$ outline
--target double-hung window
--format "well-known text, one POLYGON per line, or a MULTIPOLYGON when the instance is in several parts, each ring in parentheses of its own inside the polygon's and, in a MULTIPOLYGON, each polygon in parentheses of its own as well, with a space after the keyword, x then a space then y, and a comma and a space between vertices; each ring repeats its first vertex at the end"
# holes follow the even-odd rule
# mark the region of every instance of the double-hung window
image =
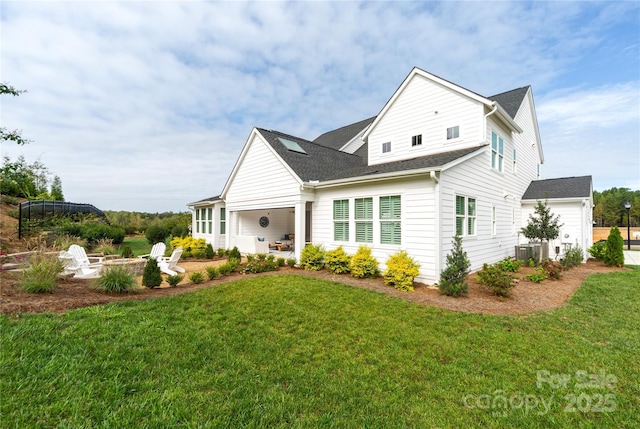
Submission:
POLYGON ((333 205, 334 234, 334 241, 349 241, 349 199, 344 199, 342 200, 334 200, 333 205))
POLYGON ((472 236, 476 234, 476 199, 464 196, 456 195, 456 235, 463 236, 472 236))
POLYGON ((196 209, 195 211, 195 215, 196 221, 195 220, 196 228, 196 233, 199 233, 200 231, 200 209, 196 209))
POLYGON ((492 168, 496 170, 501 172, 503 171, 504 151, 504 143, 503 139, 494 132, 492 132, 491 155, 491 164, 492 168))
POLYGON ((388 244, 401 245, 401 198, 398 194, 394 196, 384 196, 380 197, 380 240, 381 244, 388 244))
POLYGON ((220 234, 226 234, 226 211, 224 207, 222 208, 220 208, 220 234))
POLYGON ((373 243, 373 198, 369 197, 370 198, 358 198, 354 199, 355 211, 356 242, 367 243, 373 243))

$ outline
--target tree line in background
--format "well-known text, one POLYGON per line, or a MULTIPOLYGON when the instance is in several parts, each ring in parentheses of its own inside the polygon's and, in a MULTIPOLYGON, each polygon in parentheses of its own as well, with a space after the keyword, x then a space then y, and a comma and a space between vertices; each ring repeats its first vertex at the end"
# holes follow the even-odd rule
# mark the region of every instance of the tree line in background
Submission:
POLYGON ((30 164, 25 160, 24 156, 20 155, 14 162, 8 156, 4 156, 2 166, 0 169, 0 192, 2 195, 33 200, 45 200, 64 201, 61 179, 56 174, 51 181, 49 178, 51 174, 46 166, 41 161, 36 161, 30 164))
POLYGON ((191 212, 186 212, 176 213, 172 212, 154 213, 119 211, 111 211, 105 210, 104 212, 110 225, 115 226, 122 227, 127 235, 133 235, 143 233, 152 236, 154 241, 164 241, 168 236, 179 237, 184 237, 190 234, 191 212))
POLYGON ((620 226, 618 227, 627 226, 627 211, 625 208, 625 202, 631 203, 631 207, 629 215, 629 222, 630 226, 635 227, 640 225, 640 190, 633 191, 628 188, 612 188, 601 192, 594 191, 594 205, 593 214, 594 226, 603 227, 620 226))

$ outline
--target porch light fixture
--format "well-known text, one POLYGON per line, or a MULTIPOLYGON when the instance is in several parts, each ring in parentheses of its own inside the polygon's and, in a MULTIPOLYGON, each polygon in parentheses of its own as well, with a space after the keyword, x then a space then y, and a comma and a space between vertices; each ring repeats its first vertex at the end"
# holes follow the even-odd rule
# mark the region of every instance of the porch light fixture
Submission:
POLYGON ((630 231, 630 215, 631 203, 627 200, 624 204, 624 206, 627 212, 627 227, 628 237, 627 242, 628 246, 628 250, 631 250, 630 231))

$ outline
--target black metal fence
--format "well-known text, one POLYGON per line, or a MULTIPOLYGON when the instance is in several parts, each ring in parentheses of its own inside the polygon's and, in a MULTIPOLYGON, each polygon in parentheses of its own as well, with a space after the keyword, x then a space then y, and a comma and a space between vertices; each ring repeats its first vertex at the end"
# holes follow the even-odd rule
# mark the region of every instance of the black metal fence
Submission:
POLYGON ((19 204, 19 223, 18 230, 19 238, 22 238, 23 224, 23 219, 27 220, 29 224, 35 220, 43 220, 55 217, 61 217, 66 215, 85 214, 93 214, 100 217, 107 217, 102 211, 90 204, 66 202, 62 201, 44 200, 34 200, 24 202, 19 204))

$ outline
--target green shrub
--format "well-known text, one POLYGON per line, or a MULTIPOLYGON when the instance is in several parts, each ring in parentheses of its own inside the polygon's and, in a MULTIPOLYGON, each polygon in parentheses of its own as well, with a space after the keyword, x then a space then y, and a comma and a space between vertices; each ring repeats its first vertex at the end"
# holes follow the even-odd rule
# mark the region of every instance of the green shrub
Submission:
POLYGON ((176 225, 178 226, 174 226, 171 230, 171 236, 176 237, 180 237, 182 238, 188 236, 189 232, 189 230, 188 226, 184 225, 176 225))
POLYGON ((210 243, 209 242, 206 246, 205 251, 205 258, 209 259, 213 259, 215 255, 214 249, 210 243))
POLYGON ((540 283, 545 280, 547 279, 544 269, 540 268, 536 268, 535 272, 531 274, 526 275, 525 278, 535 283, 540 283))
POLYGON ((241 254, 236 246, 234 246, 228 253, 228 260, 235 259, 239 261, 241 260, 241 254))
POLYGON ((414 280, 420 273, 420 265, 403 250, 389 257, 386 263, 387 268, 383 275, 385 284, 392 286, 396 289, 402 291, 414 291, 413 284, 414 280))
POLYGON ((240 259, 230 258, 225 264, 218 266, 218 270, 221 275, 227 275, 233 272, 237 269, 240 264, 240 259))
POLYGON ((29 293, 50 293, 55 286, 59 274, 63 272, 64 268, 59 258, 55 255, 38 254, 31 257, 27 267, 22 273, 20 283, 23 290, 29 293))
POLYGON ((584 254, 582 250, 579 246, 569 248, 565 253, 565 256, 562 262, 563 269, 567 270, 574 267, 579 265, 583 262, 584 254))
POLYGON ((66 234, 78 237, 86 241, 87 244, 92 245, 96 244, 100 239, 111 239, 113 244, 119 244, 123 242, 125 235, 125 228, 107 225, 96 221, 89 221, 81 223, 66 219, 59 224, 55 231, 57 236, 61 236, 66 234))
POLYGON ((562 266, 557 262, 547 258, 541 262, 540 266, 544 271, 545 275, 548 279, 555 280, 559 280, 562 276, 562 266))
POLYGON ((179 274, 175 274, 177 275, 171 275, 167 276, 166 280, 168 284, 172 287, 176 287, 184 278, 184 276, 179 274))
POLYGON ((588 250, 589 254, 594 258, 597 260, 603 260, 605 256, 606 252, 606 243, 605 241, 601 241, 593 244, 588 250))
POLYGON ((440 276, 440 281, 438 287, 441 293, 449 296, 458 297, 467 293, 468 291, 467 277, 469 273, 470 265, 467 254, 462 247, 462 241, 461 237, 456 235, 452 241, 453 246, 451 253, 446 256, 446 266, 440 276))
POLYGON ((286 262, 288 267, 293 268, 294 268, 297 262, 296 258, 292 257, 290 258, 288 258, 286 262))
POLYGON ((155 258, 149 258, 146 263, 144 269, 142 281, 142 285, 147 287, 152 288, 160 286, 162 282, 162 278, 161 271, 155 258))
POLYGON ((324 262, 327 269, 331 272, 336 274, 349 273, 350 271, 350 263, 351 257, 347 255, 342 246, 340 246, 335 249, 325 252, 325 258, 324 262))
POLYGON ((286 259, 283 257, 278 257, 276 260, 278 267, 284 267, 286 264, 286 259))
POLYGON ((247 264, 243 268, 243 273, 258 273, 270 271, 276 271, 278 268, 274 255, 258 254, 256 257, 248 258, 247 264))
POLYGON ((145 236, 149 244, 154 244, 160 242, 164 242, 168 238, 170 234, 164 226, 158 225, 151 225, 146 228, 145 232, 145 236))
POLYGON ((121 252, 121 256, 124 258, 133 258, 135 257, 134 253, 129 245, 125 245, 122 250, 121 252))
POLYGON ((618 267, 623 266, 624 262, 624 242, 618 228, 615 226, 610 229, 609 235, 606 244, 606 249, 604 257, 604 262, 607 266, 618 267))
POLYGON ((516 278, 511 272, 502 270, 500 264, 489 265, 485 263, 482 270, 478 274, 478 281, 494 294, 500 297, 505 297, 509 295, 510 291, 515 285, 514 281, 516 278))
POLYGON ((226 250, 223 248, 218 248, 216 254, 217 252, 217 256, 221 258, 226 255, 226 250))
POLYGON ((376 258, 372 254, 372 250, 367 246, 361 245, 355 254, 351 257, 350 268, 351 275, 356 278, 373 278, 380 275, 379 264, 376 258))
POLYGON ((207 276, 209 280, 213 280, 217 278, 220 274, 219 269, 213 266, 206 266, 205 269, 207 276))
POLYGON ((300 265, 306 270, 314 271, 318 271, 322 269, 324 265, 325 252, 322 246, 318 245, 311 244, 307 244, 302 251, 301 256, 300 265))
POLYGON ((97 288, 105 292, 118 293, 127 293, 135 291, 138 289, 134 274, 126 267, 122 266, 113 266, 103 271, 100 278, 96 279, 95 284, 97 288))
POLYGON ((502 260, 497 263, 497 266, 503 271, 514 272, 518 272, 520 268, 523 264, 523 261, 516 260, 512 257, 509 256, 502 260))
POLYGON ((170 248, 172 251, 181 246, 183 250, 182 257, 188 258, 189 257, 204 258, 206 255, 207 244, 204 238, 196 239, 192 236, 188 236, 183 238, 178 237, 174 237, 170 242, 170 248))
POLYGON ((190 281, 193 283, 198 284, 203 282, 204 280, 204 276, 202 272, 196 271, 197 272, 192 272, 189 276, 190 281))

